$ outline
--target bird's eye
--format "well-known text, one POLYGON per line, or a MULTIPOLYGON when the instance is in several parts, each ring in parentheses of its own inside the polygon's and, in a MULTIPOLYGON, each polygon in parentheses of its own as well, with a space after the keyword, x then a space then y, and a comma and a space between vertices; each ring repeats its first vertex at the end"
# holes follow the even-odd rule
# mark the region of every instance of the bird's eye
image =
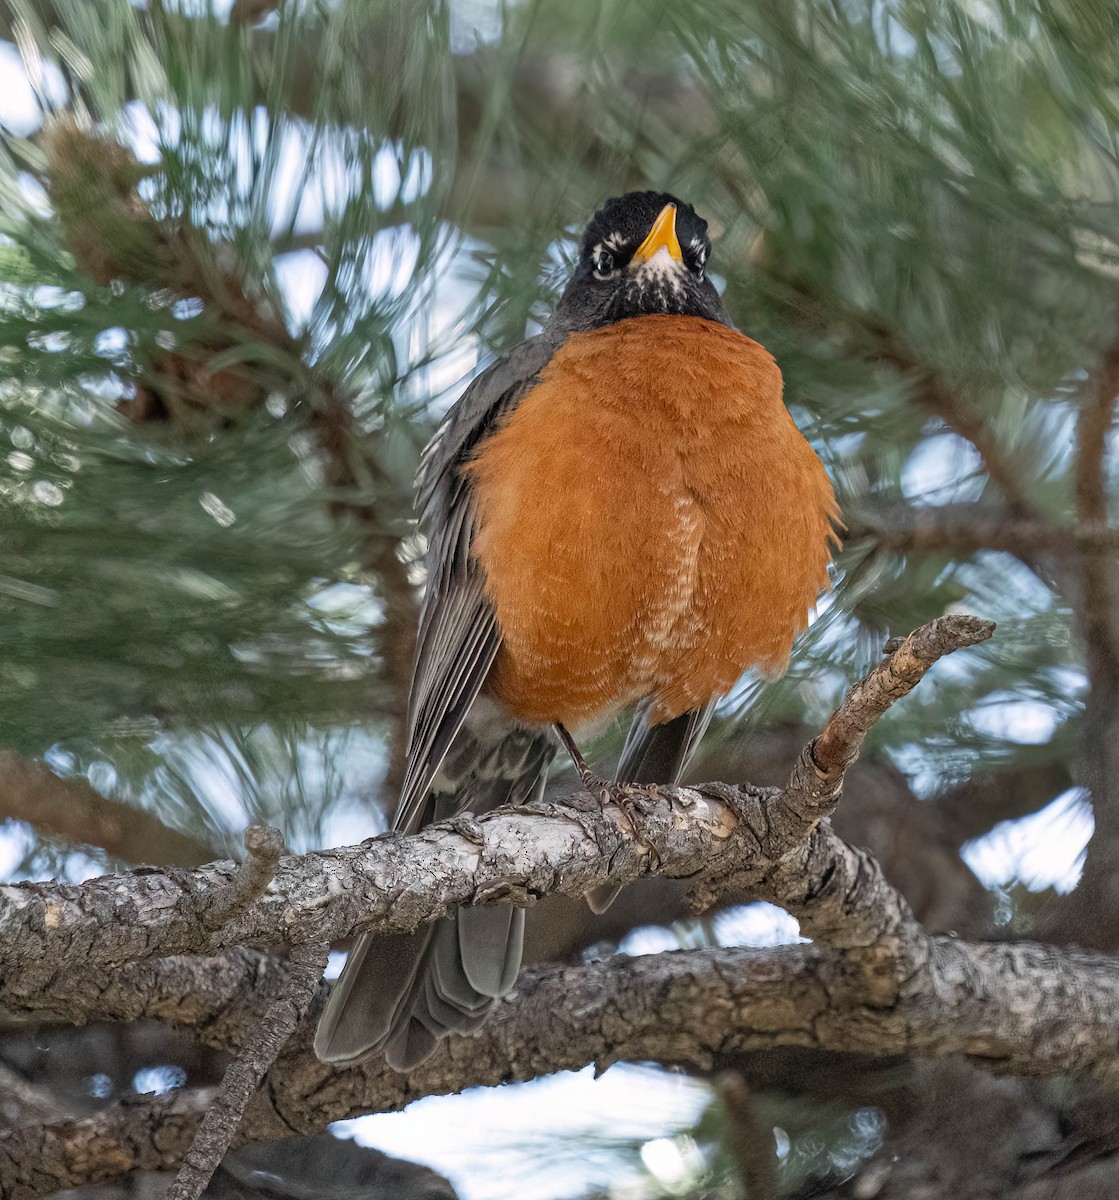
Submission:
POLYGON ((593 258, 593 269, 596 276, 601 279, 605 279, 612 274, 614 267, 614 259, 612 254, 608 251, 602 250, 593 258))

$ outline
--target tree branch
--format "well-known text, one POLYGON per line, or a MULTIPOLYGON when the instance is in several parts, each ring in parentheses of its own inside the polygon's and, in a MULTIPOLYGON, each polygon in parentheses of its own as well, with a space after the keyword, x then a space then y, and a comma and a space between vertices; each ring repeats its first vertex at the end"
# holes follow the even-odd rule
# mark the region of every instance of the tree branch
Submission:
MULTIPOLYGON (((1095 823, 1079 885, 1061 911, 1053 913, 1045 929, 1053 937, 1070 936, 1083 943, 1106 949, 1119 943, 1119 636, 1115 561, 1112 555, 1099 548, 1085 548, 1076 561, 1070 596, 1085 648, 1085 667, 1089 685, 1081 724, 1084 733, 1083 774, 1091 794, 1095 823)), ((1077 519, 1103 524, 1108 518, 1106 444, 1119 392, 1119 336, 1117 332, 1082 396, 1077 431, 1074 479, 1077 519)))
MULTIPOLYGON (((782 795, 782 806, 803 823, 803 832, 813 829, 835 806, 847 768, 856 760, 867 732, 893 703, 909 693, 937 660, 947 653, 990 639, 995 623, 970 616, 958 615, 938 618, 887 648, 887 656, 866 678, 852 687, 840 707, 832 714, 820 735, 803 750, 782 795)), ((798 831, 794 825, 786 831, 794 838, 798 831)))
MULTIPOLYGON (((941 655, 988 638, 994 625, 969 616, 941 617, 887 648, 887 656, 847 696, 800 758, 785 790, 709 785, 699 789, 651 789, 639 800, 628 790, 604 808, 581 792, 563 806, 540 804, 429 828, 414 836, 388 835, 352 849, 280 859, 275 881, 254 900, 276 863, 279 844, 264 843, 258 862, 94 880, 77 887, 33 883, 0 888, 0 997, 15 1006, 65 1006, 66 988, 107 982, 104 1003, 120 1006, 120 963, 132 1006, 166 1002, 168 979, 175 979, 179 1018, 219 1026, 241 1051, 218 1101, 197 1131, 196 1149, 178 1186, 184 1198, 198 1195, 240 1122, 239 1139, 310 1131, 350 1113, 346 1078, 359 1084, 361 1110, 396 1106, 422 1094, 491 1081, 486 1064, 505 1081, 594 1060, 601 1066, 631 1056, 709 1065, 717 1051, 789 1044, 861 1049, 870 1016, 908 1005, 917 980, 923 1006, 941 1006, 944 988, 957 990, 982 973, 983 947, 973 947, 975 961, 937 977, 953 954, 927 935, 869 855, 842 842, 825 822, 867 732, 887 708, 913 688, 941 655), (305 1030, 276 1062, 267 1093, 255 1089, 300 1016, 322 966, 326 942, 358 930, 404 931, 463 902, 528 903, 543 894, 582 895, 597 885, 657 874, 690 877, 697 908, 727 889, 784 905, 821 944, 735 959, 700 957, 678 976, 679 955, 657 960, 662 977, 635 976, 659 995, 657 1006, 626 999, 635 977, 617 964, 564 977, 564 1005, 583 987, 564 1041, 550 1044, 551 1031, 560 1024, 537 1005, 554 976, 543 972, 475 1039, 450 1039, 432 1062, 406 1078, 371 1062, 336 1074, 313 1058, 305 1030), (259 998, 254 999, 255 1022, 207 1007, 216 992, 230 1008, 230 975, 222 963, 142 962, 167 951, 196 951, 256 941, 285 942, 298 949, 279 971, 257 960, 272 989, 261 1020, 259 998), (737 965, 746 968, 749 1003, 720 996, 737 965), (184 987, 184 974, 211 972, 198 986, 184 987), (366 1085, 376 1077, 379 1097, 371 1105, 366 1085), (702 1011, 702 1034, 686 1020, 702 1011), (304 962, 299 945, 321 947, 304 962)), ((0 1143, 0 1172, 22 1196, 36 1194, 26 1170, 30 1144, 21 1132, 0 1143)), ((64 1187, 75 1147, 87 1146, 86 1128, 44 1132, 40 1144, 67 1148, 42 1190, 64 1187)), ((115 1156, 128 1169, 139 1165, 151 1142, 101 1114, 90 1138, 103 1146, 106 1121, 128 1148, 115 1156)), ((175 1109, 176 1146, 186 1134, 183 1113, 175 1109)), ((91 1151, 83 1161, 91 1174, 104 1169, 91 1151)), ((900 1030, 912 1040, 915 1018, 905 1014, 900 1030)), ((877 1032, 874 1046, 894 1049, 888 1037, 877 1032)), ((1008 998, 1008 1015, 1021 1009, 1020 998, 1008 998)))
POLYGON ((63 1108, 46 1089, 30 1082, 10 1066, 0 1062, 0 1130, 36 1122, 48 1122, 56 1120, 64 1115, 63 1108))
POLYGON ((194 867, 213 860, 215 849, 190 836, 167 827, 149 812, 104 797, 84 779, 59 777, 43 763, 26 758, 13 751, 0 749, 0 819, 14 819, 27 822, 41 832, 61 837, 73 843, 93 845, 126 862, 194 867))
POLYGON ((233 914, 247 907, 262 895, 274 877, 285 848, 282 831, 268 826, 253 826, 246 830, 243 841, 247 854, 246 860, 239 865, 226 887, 209 906, 206 916, 207 929, 215 930, 228 921, 233 914))
POLYGON ((306 1012, 326 965, 329 948, 326 943, 316 942, 293 947, 283 992, 269 1007, 250 1039, 243 1046, 226 1073, 216 1099, 208 1108, 185 1155, 182 1168, 167 1194, 169 1200, 197 1200, 208 1184, 222 1158, 233 1142, 251 1098, 306 1012))
MULTIPOLYGON (((889 1056, 945 1057, 962 1053, 993 1072, 1048 1077, 1089 1069, 1108 1082, 1119 1078, 1119 965, 1111 958, 1028 944, 982 944, 926 935, 914 924, 898 939, 881 942, 873 957, 819 945, 689 951, 526 972, 512 996, 477 1033, 443 1041, 431 1059, 408 1075, 397 1074, 376 1059, 343 1071, 318 1063, 310 1049, 310 1022, 300 1028, 270 1074, 268 1089, 253 1096, 238 1141, 313 1132, 335 1121, 369 1112, 396 1110, 422 1096, 521 1080, 594 1062, 600 1070, 617 1061, 659 1061, 710 1070, 727 1056, 785 1046, 889 1056)), ((206 1106, 187 1095, 173 1100, 117 1107, 86 1121, 24 1129, 0 1139, 0 1196, 23 1200, 81 1181, 79 1165, 95 1162, 88 1147, 100 1147, 98 1180, 107 1178, 106 1162, 121 1170, 144 1165, 167 1165, 181 1157, 206 1106)))
POLYGON ((308 372, 302 361, 302 347, 289 333, 268 298, 251 287, 230 246, 215 246, 184 221, 157 220, 137 189, 146 169, 117 141, 82 128, 71 118, 57 118, 45 129, 46 182, 69 246, 83 270, 100 284, 121 280, 164 294, 201 299, 214 321, 189 339, 177 338, 174 349, 159 349, 154 361, 136 375, 136 396, 120 405, 136 425, 174 423, 182 433, 223 425, 233 413, 258 409, 277 388, 290 391, 294 383, 308 400, 330 495, 329 510, 338 521, 356 518, 360 526, 361 565, 376 578, 385 610, 376 634, 382 661, 383 698, 391 714, 386 793, 397 791, 405 768, 407 702, 418 613, 418 594, 400 554, 402 532, 409 528, 412 497, 382 471, 371 444, 354 418, 352 395, 324 372, 308 372), (237 364, 211 367, 232 349, 244 352, 237 364), (253 346, 267 347, 272 353, 258 354, 253 346))
POLYGON ((1092 520, 1069 524, 1037 518, 1024 520, 985 506, 963 503, 931 507, 899 506, 886 512, 873 511, 845 513, 847 546, 868 539, 879 548, 901 554, 949 554, 962 557, 982 550, 1005 551, 1031 564, 1042 554, 1067 558, 1090 551, 1103 554, 1119 553, 1119 529, 1092 520))
POLYGON ((5 1200, 27 1200, 85 1184, 107 1182, 135 1169, 158 1170, 173 1167, 181 1160, 210 1098, 201 1090, 146 1102, 112 1106, 90 1117, 43 1125, 27 1125, 0 1136, 0 1196, 5 1200))
POLYGON ((1020 518, 1036 515, 1036 507, 1025 490, 1023 474, 982 416, 969 405, 961 394, 939 375, 930 369, 891 330, 863 320, 875 356, 913 380, 915 398, 949 429, 970 443, 979 455, 987 475, 1000 490, 1012 514, 1020 518))
MULTIPOLYGON (((400 933, 443 914, 450 906, 511 897, 524 904, 552 890, 576 897, 606 881, 627 882, 645 873, 692 874, 731 847, 749 856, 753 837, 729 801, 688 789, 660 789, 640 820, 640 840, 619 808, 547 806, 493 812, 470 826, 435 825, 411 837, 391 833, 358 846, 281 859, 275 880, 262 897, 210 934, 210 913, 228 888, 236 868, 230 863, 211 864, 193 872, 157 871, 98 879, 74 886, 52 882, 0 886, 0 991, 34 988, 66 971, 91 966, 109 967, 154 956, 207 952, 234 945, 285 943, 318 916, 324 921, 324 935, 334 941, 366 929, 400 933), (661 860, 652 862, 655 843, 661 860)), ((748 789, 732 789, 730 795, 746 809, 760 809, 760 798, 748 789)))
POLYGON ((375 576, 385 612, 375 635, 382 663, 381 697, 391 715, 388 736, 388 767, 382 788, 384 795, 396 795, 403 780, 407 753, 408 706, 419 613, 419 595, 401 555, 402 531, 410 526, 412 499, 388 478, 373 453, 371 443, 360 438, 351 403, 337 388, 327 384, 312 419, 331 495, 330 510, 336 521, 355 521, 360 530, 362 566, 375 576))
POLYGON ((601 805, 581 793, 562 806, 543 804, 497 810, 474 822, 434 825, 411 837, 392 832, 356 847, 281 858, 274 882, 256 902, 230 915, 219 930, 212 927, 237 868, 224 862, 191 871, 156 871, 91 880, 83 884, 27 883, 0 887, 0 999, 38 990, 64 973, 175 954, 206 953, 234 945, 289 943, 311 933, 331 942, 361 931, 406 932, 458 905, 505 901, 526 905, 551 892, 578 897, 605 883, 626 884, 641 876, 695 877, 697 902, 709 902, 721 880, 760 887, 782 863, 802 862, 833 834, 819 830, 805 838, 836 804, 846 765, 854 759, 867 728, 890 703, 906 693, 940 655, 990 636, 993 625, 968 616, 942 617, 914 633, 848 695, 820 737, 804 754, 785 792, 742 787, 651 788, 643 805, 601 805))
POLYGON ((719 1074, 715 1081, 715 1088, 723 1109, 726 1126, 724 1142, 738 1172, 739 1178, 749 1200, 778 1200, 777 1158, 775 1153, 773 1124, 761 1120, 755 1110, 750 1089, 740 1072, 727 1071, 719 1074))
MULTIPOLYGON (((274 887, 209 940, 254 936, 291 942, 311 928, 399 928, 476 893, 524 900, 546 886, 575 895, 624 870, 699 875, 698 903, 721 885, 783 905, 816 942, 763 950, 707 950, 524 972, 513 995, 476 1034, 445 1040, 428 1062, 404 1076, 374 1059, 343 1071, 317 1062, 311 1047, 311 1021, 302 1025, 274 1063, 266 1091, 243 1087, 244 1115, 237 1141, 309 1133, 359 1113, 399 1108, 421 1096, 625 1060, 654 1060, 709 1070, 732 1055, 792 1046, 831 1052, 932 1057, 966 1054, 991 1071, 1043 1076, 1090 1070, 1108 1084, 1119 1080, 1119 963, 1111 958, 1029 944, 984 944, 928 935, 867 853, 844 843, 822 819, 875 717, 918 682, 939 654, 989 635, 990 626, 971 618, 941 618, 902 641, 848 696, 803 756, 785 791, 710 785, 701 789, 651 789, 647 806, 507 810, 462 827, 435 827, 411 838, 379 838, 361 848, 283 861, 274 887), (370 909, 356 920, 344 897, 351 888, 370 909), (387 876, 388 905, 361 889, 387 876)), ((72 1018, 156 1016, 196 1030, 204 1042, 253 1057, 261 1032, 298 984, 301 967, 240 948, 218 958, 140 961, 114 970, 114 957, 87 943, 88 967, 32 981, 4 974, 3 997, 67 1012, 72 1018)), ((204 1107, 185 1097, 176 1102, 120 1107, 84 1121, 17 1130, 0 1140, 0 1195, 24 1199, 116 1170, 180 1159, 202 1118, 204 1107)), ((73 916, 114 927, 123 904, 152 912, 149 948, 185 937, 192 924, 183 913, 163 924, 160 916, 214 888, 201 874, 157 873, 54 890, 25 928, 48 935, 73 916), (128 894, 135 884, 155 880, 163 905, 128 894)), ((3 889, 2 899, 32 891, 42 903, 45 884, 3 889)))
MULTIPOLYGON (((1076 512, 1081 524, 1105 527, 1108 521, 1106 474, 1106 443, 1119 393, 1119 338, 1118 334, 1107 349, 1100 367, 1082 401, 1077 428, 1074 476, 1076 512)), ((1105 671, 1111 681, 1110 691, 1119 686, 1119 639, 1116 635, 1115 622, 1114 567, 1103 548, 1085 548, 1081 558, 1081 619, 1088 651, 1089 674, 1105 671)))

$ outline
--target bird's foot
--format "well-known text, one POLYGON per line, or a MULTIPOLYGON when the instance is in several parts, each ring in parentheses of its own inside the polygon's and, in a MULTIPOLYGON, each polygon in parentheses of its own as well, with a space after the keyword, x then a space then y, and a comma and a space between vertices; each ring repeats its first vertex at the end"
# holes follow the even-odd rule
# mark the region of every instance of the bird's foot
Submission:
POLYGON ((618 804, 630 819, 638 812, 645 814, 650 812, 652 797, 641 785, 615 781, 606 781, 592 772, 567 729, 561 724, 555 724, 555 731, 566 748, 579 775, 583 788, 598 800, 602 808, 612 802, 618 804))
POLYGON ((625 809, 648 805, 649 797, 645 789, 637 785, 615 781, 608 781, 599 777, 589 770, 580 771, 581 786, 604 806, 612 802, 625 809))
POLYGON ((648 788, 638 784, 619 782, 612 784, 610 798, 632 819, 636 813, 645 816, 653 809, 655 797, 648 788))
POLYGON ((596 796, 603 807, 611 803, 616 804, 631 820, 635 814, 646 815, 653 809, 654 797, 647 788, 641 785, 616 781, 605 781, 588 771, 580 774, 582 785, 591 795, 596 796))
POLYGON ((588 769, 584 769, 579 771, 582 787, 593 796, 597 797, 601 805, 605 806, 613 798, 612 794, 617 785, 602 779, 588 769))

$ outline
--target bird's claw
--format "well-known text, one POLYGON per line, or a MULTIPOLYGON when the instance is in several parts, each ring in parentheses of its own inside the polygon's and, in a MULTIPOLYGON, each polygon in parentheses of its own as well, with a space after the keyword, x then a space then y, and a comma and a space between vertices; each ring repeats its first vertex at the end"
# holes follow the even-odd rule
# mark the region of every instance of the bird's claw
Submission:
POLYGON ((646 817, 652 810, 654 806, 654 797, 641 785, 625 783, 615 784, 612 790, 612 798, 627 814, 631 819, 636 813, 646 817))
POLYGON ((602 808, 610 802, 615 785, 596 776, 588 770, 580 773, 582 787, 589 793, 597 798, 602 808))
POLYGON ((582 778, 583 787, 593 795, 597 796, 602 807, 612 803, 618 805, 631 819, 635 813, 646 815, 652 810, 653 800, 649 793, 640 785, 615 781, 609 782, 601 779, 588 772, 582 778))

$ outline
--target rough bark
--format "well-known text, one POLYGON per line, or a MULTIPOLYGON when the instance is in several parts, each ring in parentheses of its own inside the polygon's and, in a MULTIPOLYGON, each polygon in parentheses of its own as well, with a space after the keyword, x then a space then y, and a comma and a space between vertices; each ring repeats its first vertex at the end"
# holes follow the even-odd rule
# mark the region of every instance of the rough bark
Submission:
MULTIPOLYGON (((423 1067, 401 1076, 375 1061, 342 1071, 318 1063, 310 1049, 310 1022, 302 1024, 276 1061, 265 1089, 249 1094, 238 1140, 317 1132, 330 1122, 364 1112, 398 1108, 420 1096, 626 1059, 680 1063, 704 1071, 733 1056, 788 1047, 863 1055, 968 1056, 991 1072, 1044 1076, 1083 1070, 1110 1084, 1119 1078, 1119 964, 1110 958, 1034 945, 969 942, 926 932, 868 854, 840 840, 826 821, 867 730, 886 707, 913 687, 942 653, 990 635, 989 623, 944 617, 889 648, 888 657, 856 686, 801 756, 784 790, 711 784, 698 788, 621 790, 605 808, 578 794, 568 802, 465 818, 406 837, 388 835, 355 848, 281 859, 273 883, 254 900, 263 877, 257 867, 214 864, 196 871, 148 871, 79 885, 31 884, 0 888, 0 998, 13 1007, 51 1010, 71 1019, 153 1016, 195 1029, 207 1043, 235 1051, 254 1046, 261 1027, 289 993, 296 966, 239 947, 220 957, 159 959, 254 943, 322 943, 366 928, 403 931, 462 902, 529 902, 549 892, 576 897, 603 883, 657 875, 689 878, 694 904, 705 905, 724 892, 772 900, 794 914, 815 943, 768 950, 707 950, 529 972, 508 1002, 473 1036, 446 1040, 423 1067)), ((121 1107, 83 1121, 17 1129, 0 1141, 0 1195, 27 1197, 134 1167, 167 1165, 182 1158, 203 1114, 193 1098, 121 1107)))
POLYGON ((6 1200, 30 1200, 64 1188, 110 1180, 134 1169, 159 1170, 175 1166, 181 1159, 209 1098, 203 1090, 139 1104, 114 1106, 84 1120, 71 1120, 44 1126, 27 1125, 0 1137, 0 1195, 6 1200))
POLYGON ((991 636, 992 624, 961 616, 940 618, 910 635, 848 695, 816 741, 804 750, 784 791, 766 792, 752 787, 650 788, 641 798, 626 790, 605 807, 582 793, 565 806, 542 804, 447 822, 407 837, 393 832, 355 847, 281 858, 272 885, 253 903, 227 914, 228 896, 239 869, 228 863, 211 864, 192 872, 155 870, 92 880, 83 884, 34 883, 0 886, 0 999, 14 1003, 65 973, 184 953, 205 953, 236 945, 340 939, 361 931, 406 932, 457 905, 502 902, 529 904, 546 893, 581 897, 596 886, 661 875, 692 878, 696 907, 707 907, 723 888, 802 908, 799 877, 812 865, 838 863, 847 847, 820 824, 838 801, 844 773, 876 716, 910 689, 941 655, 991 636))
MULTIPOLYGON (((341 1072, 318 1063, 310 1050, 310 1026, 305 1024, 279 1058, 266 1091, 255 1093, 237 1140, 316 1132, 332 1121, 368 1112, 397 1109, 424 1095, 519 1080, 594 1062, 600 1070, 621 1060, 678 1063, 707 1071, 725 1056, 786 1046, 876 1055, 967 1056, 994 1073, 1057 1075, 1088 1069, 1110 1083, 1119 1078, 1119 967, 1106 956, 1056 952, 1036 944, 988 945, 925 936, 915 924, 900 937, 846 950, 817 945, 681 952, 633 959, 619 957, 586 967, 540 969, 523 979, 516 993, 475 1036, 447 1040, 427 1063, 407 1076, 395 1073, 376 1060, 341 1072)), ((96 1178, 110 1178, 112 1169, 167 1165, 185 1152, 204 1107, 183 1101, 124 1105, 83 1122, 19 1130, 0 1140, 0 1195, 25 1198, 73 1183, 95 1160, 106 1164, 96 1178)), ((252 1021, 227 1021, 225 1028, 249 1033, 252 1021)), ((836 909, 848 908, 849 898, 833 896, 836 909)))

